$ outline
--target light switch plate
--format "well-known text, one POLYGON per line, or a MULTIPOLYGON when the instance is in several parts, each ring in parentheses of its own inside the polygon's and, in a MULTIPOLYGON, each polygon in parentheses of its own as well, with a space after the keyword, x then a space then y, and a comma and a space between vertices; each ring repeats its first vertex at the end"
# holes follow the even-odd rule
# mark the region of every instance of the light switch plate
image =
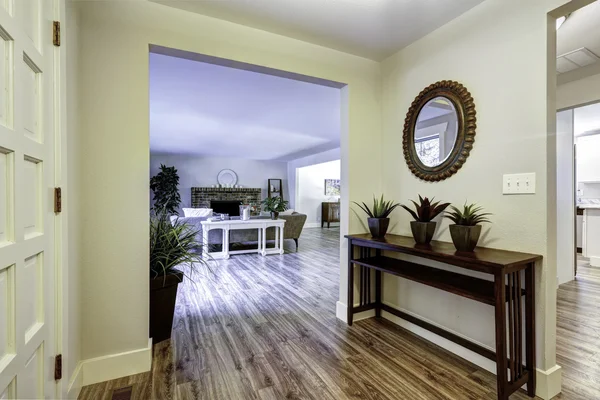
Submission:
POLYGON ((523 173, 521 174, 507 174, 503 175, 503 194, 510 195, 535 194, 536 182, 536 173, 523 173))

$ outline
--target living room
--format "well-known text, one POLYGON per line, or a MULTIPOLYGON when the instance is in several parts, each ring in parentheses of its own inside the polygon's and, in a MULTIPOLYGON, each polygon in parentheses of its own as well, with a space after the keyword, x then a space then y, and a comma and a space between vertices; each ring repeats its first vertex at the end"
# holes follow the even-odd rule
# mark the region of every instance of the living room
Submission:
MULTIPOLYGON (((171 199, 169 214, 178 215, 181 222, 191 224, 200 233, 204 227, 202 220, 244 220, 242 205, 249 206, 248 219, 277 219, 286 221, 282 236, 285 246, 272 242, 278 238, 275 226, 266 227, 265 245, 254 246, 258 252, 265 252, 267 247, 297 251, 302 230, 319 226, 321 204, 303 200, 307 198, 339 202, 341 97, 339 88, 296 80, 292 77, 275 76, 266 71, 251 71, 236 67, 219 65, 213 60, 199 60, 198 55, 180 52, 176 56, 164 54, 159 50, 150 53, 149 76, 150 98, 150 176, 158 179, 170 173, 176 175, 177 199, 171 199), (296 178, 300 171, 312 167, 316 172, 324 162, 333 162, 330 176, 323 175, 320 187, 315 187, 314 182, 296 178), (325 178, 337 186, 337 192, 325 193, 325 178), (267 208, 266 199, 280 200, 279 208, 267 208), (306 225, 307 212, 310 219, 306 225)), ((227 233, 231 246, 259 241, 259 231, 253 229, 227 233)), ((225 230, 215 229, 204 244, 220 247, 217 258, 229 258, 229 249, 223 249, 225 230)), ((150 207, 156 211, 156 191, 150 190, 150 207)))

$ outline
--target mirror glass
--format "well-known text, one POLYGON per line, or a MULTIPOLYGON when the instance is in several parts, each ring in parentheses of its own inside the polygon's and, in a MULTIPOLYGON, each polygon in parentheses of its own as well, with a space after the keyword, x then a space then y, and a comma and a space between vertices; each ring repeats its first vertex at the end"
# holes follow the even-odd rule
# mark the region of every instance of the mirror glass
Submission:
POLYGON ((444 97, 436 97, 426 103, 420 110, 414 132, 414 144, 416 153, 421 162, 428 167, 435 167, 443 163, 451 153, 456 144, 458 129, 458 115, 453 103, 448 99, 444 97))

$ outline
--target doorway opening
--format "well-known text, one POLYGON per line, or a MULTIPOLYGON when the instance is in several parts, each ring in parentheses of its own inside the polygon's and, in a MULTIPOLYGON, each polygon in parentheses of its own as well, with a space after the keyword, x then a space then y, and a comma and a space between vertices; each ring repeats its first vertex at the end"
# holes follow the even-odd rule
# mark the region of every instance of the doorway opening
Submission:
MULTIPOLYGON (((337 154, 337 173, 329 177, 341 181, 341 141, 346 140, 347 112, 345 84, 158 46, 151 46, 149 58, 150 116, 150 190, 151 236, 159 213, 166 212, 164 229, 170 233, 175 226, 190 244, 189 255, 181 265, 168 264, 178 277, 173 280, 169 296, 165 297, 165 280, 161 270, 150 279, 159 283, 151 287, 150 333, 156 343, 169 338, 177 364, 185 358, 178 349, 185 349, 193 339, 178 327, 191 326, 200 332, 206 323, 193 316, 218 315, 228 319, 240 310, 251 307, 258 319, 281 313, 281 308, 239 294, 253 287, 258 290, 253 293, 263 297, 295 288, 299 279, 316 276, 315 259, 326 260, 319 272, 329 281, 327 293, 306 283, 298 288, 328 298, 322 305, 334 313, 339 291, 340 231, 324 234, 307 232, 307 215, 315 211, 297 201, 295 165, 337 154), (195 273, 189 265, 201 266, 201 274, 195 273)), ((346 192, 338 192, 338 198, 347 196, 346 192)), ((154 255, 151 237, 151 264, 154 255)))
POLYGON ((600 235, 600 212, 600 39, 600 28, 597 23, 600 13, 600 2, 596 1, 575 10, 564 9, 556 22, 556 174, 556 238, 557 288, 556 362, 563 367, 562 393, 568 397, 600 398, 600 386, 589 377, 597 376, 600 372, 596 365, 588 363, 600 350, 596 329, 600 321, 600 313, 596 313, 597 297, 594 290, 600 287, 600 235))

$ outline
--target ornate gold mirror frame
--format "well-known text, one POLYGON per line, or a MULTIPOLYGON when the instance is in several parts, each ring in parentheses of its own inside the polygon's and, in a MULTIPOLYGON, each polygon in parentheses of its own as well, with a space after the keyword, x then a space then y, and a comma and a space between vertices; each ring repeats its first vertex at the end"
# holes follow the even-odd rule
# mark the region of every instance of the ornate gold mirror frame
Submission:
POLYGON ((440 181, 448 178, 456 173, 460 169, 467 159, 475 141, 476 121, 476 113, 473 98, 467 89, 459 83, 454 81, 439 81, 425 88, 415 99, 410 106, 405 120, 403 136, 403 152, 409 168, 414 175, 425 181, 440 181), (420 112, 427 103, 437 97, 443 97, 452 102, 457 114, 458 123, 457 138, 453 149, 445 161, 438 165, 431 167, 423 164, 417 154, 415 143, 415 130, 420 112))

